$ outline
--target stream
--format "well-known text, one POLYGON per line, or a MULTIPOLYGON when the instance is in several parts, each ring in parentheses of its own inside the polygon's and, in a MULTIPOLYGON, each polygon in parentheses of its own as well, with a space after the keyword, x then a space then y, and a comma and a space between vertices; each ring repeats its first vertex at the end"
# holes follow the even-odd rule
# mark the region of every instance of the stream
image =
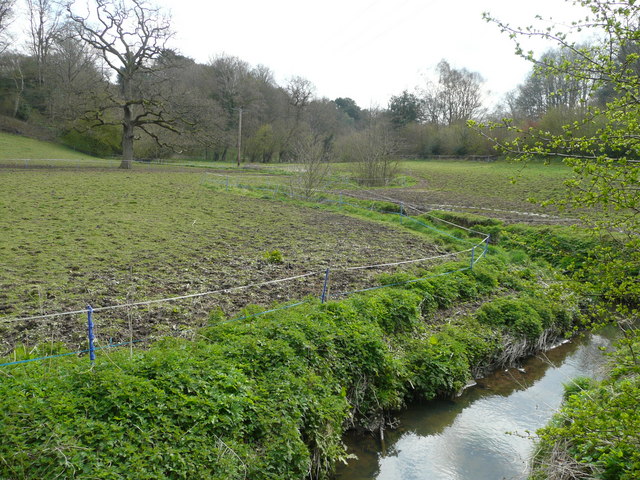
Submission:
POLYGON ((476 385, 464 391, 462 395, 452 400, 441 400, 412 405, 398 416, 401 425, 398 429, 386 431, 384 441, 377 435, 348 435, 345 440, 349 452, 359 458, 337 468, 336 480, 519 480, 527 478, 528 462, 535 445, 529 434, 546 425, 552 415, 560 406, 563 393, 563 384, 578 376, 602 378, 607 360, 601 351, 612 344, 615 333, 614 329, 592 334, 587 334, 553 349, 522 361, 521 368, 499 371, 477 381, 476 385))

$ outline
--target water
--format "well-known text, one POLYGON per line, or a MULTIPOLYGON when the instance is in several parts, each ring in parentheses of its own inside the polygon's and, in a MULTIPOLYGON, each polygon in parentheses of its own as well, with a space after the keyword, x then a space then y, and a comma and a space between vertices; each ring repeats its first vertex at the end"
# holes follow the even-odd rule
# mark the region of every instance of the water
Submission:
POLYGON ((400 415, 401 426, 398 430, 386 432, 384 442, 377 436, 349 436, 346 440, 349 452, 357 456, 359 460, 351 460, 348 465, 339 467, 336 480, 518 480, 526 478, 528 461, 534 446, 530 433, 545 425, 562 402, 563 384, 578 376, 603 377, 606 359, 600 348, 610 346, 613 332, 588 335, 522 362, 523 373, 516 369, 501 371, 479 381, 477 385, 468 389, 459 397, 453 400, 431 402, 415 405, 400 415))

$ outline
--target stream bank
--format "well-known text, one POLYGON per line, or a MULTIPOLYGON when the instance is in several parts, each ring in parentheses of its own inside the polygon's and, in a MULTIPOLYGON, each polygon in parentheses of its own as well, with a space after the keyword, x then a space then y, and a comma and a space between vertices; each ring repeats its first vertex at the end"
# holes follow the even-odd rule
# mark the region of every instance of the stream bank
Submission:
POLYGON ((561 404, 564 389, 563 384, 578 376, 602 378, 605 370, 606 358, 601 349, 609 347, 616 333, 615 329, 607 329, 595 334, 582 335, 545 353, 541 353, 523 360, 517 368, 497 371, 479 380, 455 399, 415 403, 399 416, 400 427, 386 432, 383 442, 378 435, 349 434, 345 438, 349 453, 356 455, 359 460, 351 460, 337 469, 336 480, 428 480, 499 479, 517 480, 526 478, 534 443, 530 435, 545 425, 561 404))

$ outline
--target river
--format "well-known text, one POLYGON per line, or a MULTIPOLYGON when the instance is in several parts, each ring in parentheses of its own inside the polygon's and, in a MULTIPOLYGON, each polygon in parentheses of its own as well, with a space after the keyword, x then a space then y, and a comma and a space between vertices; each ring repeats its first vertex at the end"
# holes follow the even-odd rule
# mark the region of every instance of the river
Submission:
POLYGON ((499 371, 481 380, 454 400, 442 400, 413 405, 399 416, 400 428, 385 432, 384 442, 377 436, 348 434, 346 441, 348 451, 359 458, 337 469, 336 480, 520 480, 526 478, 528 463, 534 444, 529 434, 546 424, 561 404, 564 384, 578 376, 601 378, 605 371, 606 358, 601 349, 610 347, 615 331, 604 331, 597 334, 587 334, 542 354, 522 361, 521 368, 499 371))

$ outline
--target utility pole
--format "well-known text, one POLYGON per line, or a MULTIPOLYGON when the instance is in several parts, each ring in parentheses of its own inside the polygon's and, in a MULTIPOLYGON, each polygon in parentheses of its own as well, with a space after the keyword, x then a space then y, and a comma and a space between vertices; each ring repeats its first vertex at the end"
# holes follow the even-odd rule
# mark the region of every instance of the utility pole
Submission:
POLYGON ((242 143, 241 139, 242 135, 242 118, 243 108, 239 106, 239 124, 238 129, 237 150, 237 167, 240 167, 241 161, 241 149, 242 143))

